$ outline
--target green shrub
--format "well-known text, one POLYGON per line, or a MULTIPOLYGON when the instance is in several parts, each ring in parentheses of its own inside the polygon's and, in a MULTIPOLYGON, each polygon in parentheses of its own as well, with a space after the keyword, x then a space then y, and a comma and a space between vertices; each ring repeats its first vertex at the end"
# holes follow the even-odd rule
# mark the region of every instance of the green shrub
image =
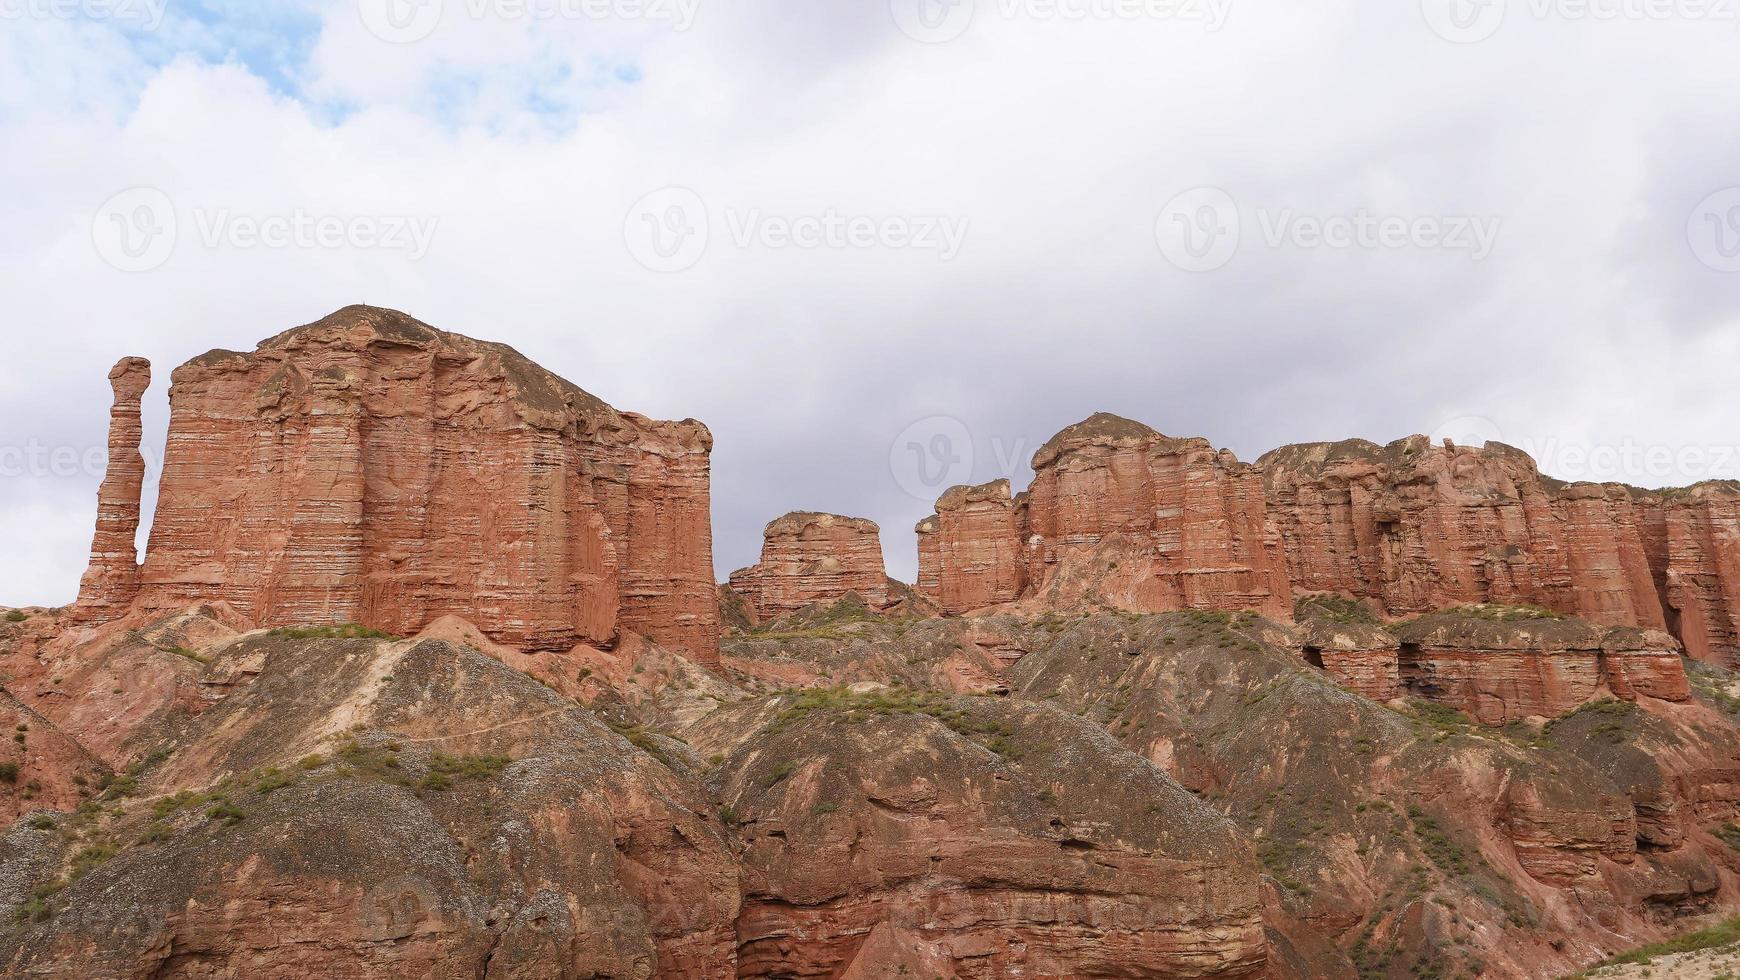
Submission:
POLYGON ((221 800, 207 810, 206 815, 208 819, 221 821, 227 826, 233 826, 243 821, 247 816, 246 812, 234 804, 226 800, 221 800))
POLYGON ((397 636, 375 629, 352 623, 333 626, 293 627, 273 628, 268 635, 275 637, 293 639, 373 639, 398 640, 397 636))
POLYGON ((18 623, 23 622, 29 617, 25 613, 19 610, 13 610, 6 613, 5 620, 10 623, 18 623))
POLYGON ((16 784, 20 773, 20 767, 18 763, 9 761, 0 763, 0 781, 9 784, 16 784))

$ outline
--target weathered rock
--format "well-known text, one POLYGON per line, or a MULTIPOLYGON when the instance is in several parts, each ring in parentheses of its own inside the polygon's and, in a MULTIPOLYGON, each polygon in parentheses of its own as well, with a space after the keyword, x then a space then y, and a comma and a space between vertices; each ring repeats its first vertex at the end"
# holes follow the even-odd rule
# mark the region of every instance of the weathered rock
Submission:
POLYGON ((1258 459, 1267 487, 1270 513, 1285 539, 1289 573, 1296 589, 1343 593, 1372 601, 1391 616, 1419 613, 1453 605, 1489 602, 1538 605, 1607 625, 1663 626, 1665 622, 1646 555, 1638 493, 1615 485, 1566 485, 1542 477, 1526 453, 1494 442, 1481 449, 1433 444, 1417 435, 1381 447, 1363 440, 1286 446, 1258 459))
POLYGON ((1291 614, 1291 594, 1279 538, 1267 520, 1261 474, 1226 451, 1217 451, 1204 439, 1170 439, 1139 423, 1101 413, 1058 434, 1033 456, 1034 479, 1027 495, 1027 579, 1039 594, 1068 579, 1071 564, 1100 565, 1094 586, 1115 606, 1145 613, 1179 609, 1254 610, 1281 620, 1291 614), (1114 537, 1122 540, 1119 549, 1099 547, 1114 537))
POLYGON ((616 410, 507 347, 439 331, 395 311, 353 306, 272 338, 250 354, 216 350, 179 367, 172 380, 170 429, 160 496, 137 602, 160 612, 221 599, 261 625, 356 622, 407 634, 444 615, 464 616, 495 640, 524 649, 566 649, 579 642, 609 643, 622 631, 641 633, 706 662, 716 655, 717 611, 711 567, 708 431, 699 422, 657 422, 616 410))
POLYGON ((136 808, 84 831, 109 849, 53 898, 50 914, 0 936, 0 960, 7 975, 79 978, 98 976, 308 977, 724 977, 734 975, 738 882, 723 832, 699 791, 566 699, 477 653, 441 642, 279 637, 257 634, 219 654, 261 662, 254 682, 203 714, 163 726, 164 761, 142 774, 137 792, 160 803, 136 808), (205 798, 176 797, 179 791, 205 791, 205 798))
POLYGON ((1740 670, 1740 484, 1714 481, 1683 490, 1659 492, 1649 503, 1647 540, 1652 563, 1673 621, 1672 629, 1683 643, 1688 657, 1740 670))
POLYGON ((1401 679, 1405 687, 1417 694, 1453 706, 1487 725, 1501 725, 1526 718, 1560 716, 1594 699, 1603 686, 1622 697, 1650 696, 1683 701, 1688 685, 1677 650, 1666 633, 1629 628, 1606 630, 1585 621, 1511 607, 1480 606, 1446 610, 1399 625, 1401 679))
POLYGON ((1376 701, 1388 701, 1400 694, 1399 643, 1394 634, 1374 624, 1336 622, 1328 620, 1309 620, 1301 626, 1301 648, 1307 662, 1324 670, 1342 687, 1376 701))
POLYGON ((755 619, 767 620, 795 612, 816 603, 829 604, 854 593, 873 609, 885 609, 895 602, 885 569, 877 524, 869 520, 822 513, 793 512, 766 524, 760 563, 731 573, 729 580, 732 591, 752 609, 755 619))
POLYGON ((1046 706, 980 698, 950 698, 871 687, 859 695, 836 690, 727 708, 688 733, 699 749, 729 754, 714 780, 744 844, 745 904, 738 926, 740 976, 894 976, 914 962, 947 962, 947 976, 1142 977, 1241 977, 1262 975, 1265 957, 1255 861, 1228 821, 1087 723, 1046 706), (880 931, 911 940, 865 942, 880 931))
POLYGON ((936 504, 936 514, 917 524, 919 559, 919 591, 936 602, 945 614, 954 615, 1019 599, 1025 584, 1021 523, 1006 479, 980 486, 950 488, 936 504))
POLYGON ((0 728, 9 738, 0 745, 0 823, 7 823, 24 814, 38 810, 73 811, 82 801, 86 793, 95 788, 106 767, 48 720, 0 688, 0 728))
POLYGON ((107 469, 98 494, 98 509, 89 567, 81 582, 78 601, 72 611, 75 618, 98 621, 118 618, 138 593, 140 575, 136 545, 145 467, 142 452, 141 400, 151 381, 150 362, 142 358, 131 357, 120 360, 108 375, 115 396, 110 415, 107 469))

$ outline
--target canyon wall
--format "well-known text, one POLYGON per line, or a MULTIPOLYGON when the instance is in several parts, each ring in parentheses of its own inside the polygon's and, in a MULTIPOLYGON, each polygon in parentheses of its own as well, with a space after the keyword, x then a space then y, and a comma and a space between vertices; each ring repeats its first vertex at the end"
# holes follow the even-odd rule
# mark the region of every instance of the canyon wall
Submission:
POLYGON ((1009 480, 1001 480, 980 486, 960 486, 948 490, 936 504, 936 514, 918 523, 919 573, 918 590, 951 615, 1019 599, 1025 582, 1022 548, 1025 499, 1019 507, 1011 496, 1009 480))
POLYGON ((920 524, 920 588, 950 613, 1025 597, 1055 606, 1104 605, 1141 612, 1250 609, 1284 621, 1291 616, 1291 596, 1279 539, 1267 520, 1260 473, 1201 439, 1173 439, 1137 422, 1102 413, 1061 431, 1034 455, 1032 485, 1022 496, 1008 501, 1006 485, 951 489, 939 502, 936 514, 920 524))
POLYGON ((392 310, 352 307, 265 341, 252 354, 215 350, 180 367, 172 376, 170 426, 157 513, 134 602, 148 612, 224 600, 261 625, 355 622, 407 634, 446 614, 470 619, 495 641, 524 649, 565 649, 579 642, 608 643, 626 629, 713 663, 717 654, 717 612, 711 562, 708 429, 696 421, 660 422, 616 410, 507 347, 440 331, 392 310))
POLYGON ((865 519, 810 512, 793 512, 766 524, 760 563, 731 573, 729 587, 749 606, 757 619, 764 621, 794 612, 814 603, 832 603, 853 592, 873 609, 884 609, 893 604, 880 541, 878 524, 865 519))
POLYGON ((1661 491, 1649 496, 1644 524, 1647 551, 1675 632, 1683 642, 1688 656, 1732 669, 1740 669, 1740 483, 1712 481, 1682 490, 1661 491))

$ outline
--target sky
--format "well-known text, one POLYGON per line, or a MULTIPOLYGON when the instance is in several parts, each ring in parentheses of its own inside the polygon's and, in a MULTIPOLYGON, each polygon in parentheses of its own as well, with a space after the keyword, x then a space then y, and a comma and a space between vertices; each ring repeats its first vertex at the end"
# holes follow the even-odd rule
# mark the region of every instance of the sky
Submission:
POLYGON ((106 434, 109 366, 126 354, 154 361, 145 411, 147 459, 161 456, 172 367, 213 347, 239 349, 355 302, 400 309, 438 327, 509 344, 623 410, 706 421, 713 433, 715 563, 719 578, 756 559, 763 524, 792 509, 835 511, 879 522, 890 573, 910 581, 917 566, 911 527, 951 483, 1029 479, 1028 459, 1054 431, 1103 410, 1230 448, 1245 460, 1289 442, 1425 434, 1524 447, 1554 476, 1665 486, 1740 474, 1740 0, 592 0, 0 0, 0 174, 7 192, 0 234, 0 605, 59 604, 73 599, 88 553, 106 434))

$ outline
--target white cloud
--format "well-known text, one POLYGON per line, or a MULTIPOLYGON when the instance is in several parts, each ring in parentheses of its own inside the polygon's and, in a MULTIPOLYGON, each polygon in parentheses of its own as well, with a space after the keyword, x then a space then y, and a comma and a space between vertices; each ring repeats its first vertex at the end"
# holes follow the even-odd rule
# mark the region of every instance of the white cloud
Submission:
MULTIPOLYGON (((309 3, 321 32, 286 45, 287 84, 250 43, 214 64, 225 31, 183 24, 145 43, 92 24, 18 22, 0 39, 0 175, 14 191, 0 254, 10 356, 0 362, 0 443, 102 444, 108 366, 123 353, 152 356, 160 378, 147 421, 161 439, 161 389, 172 366, 212 346, 240 347, 354 301, 395 306, 445 328, 506 341, 625 409, 708 421, 717 436, 714 491, 720 575, 753 559, 762 523, 788 508, 834 509, 879 519, 893 572, 912 575, 910 524, 929 510, 889 473, 889 442, 914 420, 958 416, 976 436, 977 479, 999 476, 1057 428, 1104 408, 1233 447, 1246 459, 1287 440, 1407 435, 1471 413, 1495 420, 1511 441, 1718 443, 1734 428, 1740 396, 1727 381, 1740 276, 1713 274, 1684 247, 1685 211, 1718 187, 1740 182, 1726 128, 1740 100, 1732 25, 1508 20, 1490 41, 1454 46, 1432 35, 1414 4, 1235 2, 1218 33, 1179 21, 1051 23, 981 0, 967 33, 945 45, 909 41, 882 4, 703 3, 686 33, 643 21, 451 19, 425 42, 391 46, 368 34, 352 2, 309 3), (1202 184, 1224 188, 1246 214, 1488 216, 1502 223, 1491 258, 1417 249, 1267 248, 1253 224, 1225 269, 1193 275, 1170 266, 1155 245, 1154 219, 1173 194, 1202 184), (811 217, 830 213, 869 218, 943 216, 971 219, 961 254, 947 263, 923 249, 735 247, 727 216, 811 217), (393 249, 206 248, 199 217, 273 218, 300 212, 343 219, 408 216, 437 222, 430 253, 418 262, 393 249), (643 194, 670 184, 694 189, 706 203, 714 233, 703 259, 681 274, 647 271, 624 246, 624 216, 643 194), (116 190, 160 187, 178 211, 178 247, 161 269, 128 275, 104 266, 91 242, 91 216, 116 190), (198 54, 165 60, 160 49, 185 34, 198 54)), ((0 562, 0 602, 67 601, 76 587, 97 481, 0 480, 11 561, 0 562)))

